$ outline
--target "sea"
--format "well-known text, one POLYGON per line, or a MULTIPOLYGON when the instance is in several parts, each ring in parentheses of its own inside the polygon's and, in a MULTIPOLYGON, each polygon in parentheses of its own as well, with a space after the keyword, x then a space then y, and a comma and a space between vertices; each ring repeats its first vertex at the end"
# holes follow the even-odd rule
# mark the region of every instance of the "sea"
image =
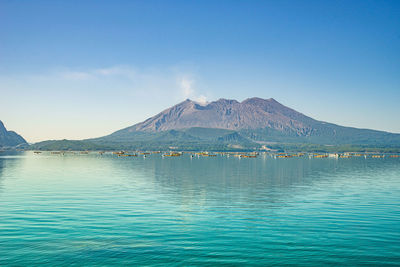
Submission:
POLYGON ((315 158, 307 157, 278 158, 263 152, 256 158, 242 158, 224 154, 209 157, 187 153, 177 157, 163 157, 162 153, 125 157, 110 153, 101 154, 97 152, 54 154, 47 152, 38 153, 28 152, 0 152, 0 266, 270 266, 400 266, 400 158, 383 157, 315 158))

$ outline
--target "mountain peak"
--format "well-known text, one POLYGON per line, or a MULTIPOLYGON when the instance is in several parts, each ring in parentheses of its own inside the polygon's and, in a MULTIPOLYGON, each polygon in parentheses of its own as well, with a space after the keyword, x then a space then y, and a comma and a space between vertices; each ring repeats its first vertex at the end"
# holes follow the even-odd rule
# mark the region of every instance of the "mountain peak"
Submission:
POLYGON ((273 98, 265 99, 257 97, 252 97, 239 102, 235 100, 221 98, 205 105, 201 105, 192 100, 188 99, 140 123, 114 133, 106 138, 113 140, 133 140, 129 138, 136 138, 162 136, 179 143, 183 140, 189 142, 191 146, 203 137, 207 145, 214 141, 219 142, 240 143, 253 142, 257 143, 270 142, 298 142, 302 143, 313 142, 320 144, 365 144, 373 142, 374 144, 383 143, 400 144, 400 134, 392 134, 383 132, 345 127, 315 120, 280 103, 273 98))
POLYGON ((155 132, 189 128, 193 127, 214 128, 233 130, 248 129, 271 128, 279 130, 286 129, 292 129, 296 132, 298 131, 302 132, 306 131, 310 127, 305 122, 309 123, 312 119, 280 104, 272 98, 268 99, 253 97, 240 102, 236 100, 221 98, 215 101, 204 104, 188 99, 172 107, 165 110, 141 123, 135 125, 128 128, 129 131, 142 131, 155 132))
POLYGON ((4 134, 8 132, 7 131, 2 121, 0 119, 0 134, 4 134))
POLYGON ((26 142, 21 136, 16 133, 12 131, 7 131, 2 121, 0 119, 0 147, 4 146, 8 147, 12 147, 16 146, 20 144, 25 144, 26 142))
POLYGON ((279 103, 278 101, 277 101, 273 98, 265 99, 257 97, 251 97, 253 98, 248 98, 242 101, 242 103, 258 103, 262 102, 265 103, 263 102, 279 103))

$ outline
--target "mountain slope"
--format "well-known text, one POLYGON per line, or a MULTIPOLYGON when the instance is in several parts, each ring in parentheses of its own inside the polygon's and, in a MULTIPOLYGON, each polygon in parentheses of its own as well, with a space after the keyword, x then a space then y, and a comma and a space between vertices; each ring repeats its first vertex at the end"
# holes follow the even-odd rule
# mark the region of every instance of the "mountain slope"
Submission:
POLYGON ((55 149, 59 147, 63 149, 75 149, 79 147, 102 149, 151 149, 158 150, 174 148, 193 150, 223 150, 238 149, 251 150, 259 148, 266 144, 270 145, 288 144, 291 148, 296 143, 301 150, 312 144, 311 149, 319 146, 326 147, 338 147, 355 149, 378 148, 400 148, 400 134, 364 129, 351 128, 316 120, 283 105, 273 99, 250 98, 240 102, 233 100, 222 99, 203 105, 188 99, 142 122, 103 137, 71 142, 67 140, 44 142, 36 144, 31 147, 41 149, 55 149))
POLYGON ((7 130, 1 120, 0 123, 0 147, 14 147, 18 145, 25 144, 27 143, 24 138, 19 135, 13 131, 7 131, 7 130))
MULTIPOLYGON (((346 127, 316 120, 283 105, 273 99, 250 98, 240 102, 234 100, 220 99, 203 106, 188 99, 142 122, 116 132, 107 137, 112 138, 117 136, 126 138, 130 136, 152 134, 173 130, 189 133, 193 129, 222 129, 236 132, 241 136, 236 136, 236 140, 243 139, 259 142, 282 142, 328 144, 334 145, 343 144, 384 145, 400 145, 400 134, 396 134, 379 131, 346 127)), ((222 138, 222 133, 216 140, 229 140, 229 138, 222 138)), ((211 139, 202 135, 202 139, 211 139)))
POLYGON ((280 130, 290 129, 294 131, 298 131, 301 134, 305 134, 310 130, 306 122, 312 122, 312 119, 304 115, 284 106, 273 99, 250 98, 240 103, 235 100, 222 99, 210 103, 204 106, 190 100, 189 99, 172 107, 141 123, 135 125, 123 130, 130 132, 137 131, 156 132, 161 131, 182 129, 195 127, 229 129, 229 130, 252 129, 264 128, 267 127, 280 130))

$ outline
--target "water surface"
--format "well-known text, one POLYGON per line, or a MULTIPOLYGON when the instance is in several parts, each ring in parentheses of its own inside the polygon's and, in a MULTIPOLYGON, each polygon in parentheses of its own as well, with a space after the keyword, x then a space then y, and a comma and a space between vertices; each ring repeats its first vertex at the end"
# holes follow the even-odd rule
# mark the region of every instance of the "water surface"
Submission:
POLYGON ((120 157, 110 154, 79 154, 53 155, 47 152, 36 156, 32 152, 4 153, 0 154, 0 265, 28 266, 33 265, 160 265, 298 265, 302 266, 341 265, 400 265, 400 159, 390 158, 311 159, 307 158, 275 159, 265 156, 252 159, 218 157, 191 158, 187 155, 174 158, 163 158, 159 155, 151 155, 146 158, 120 157))

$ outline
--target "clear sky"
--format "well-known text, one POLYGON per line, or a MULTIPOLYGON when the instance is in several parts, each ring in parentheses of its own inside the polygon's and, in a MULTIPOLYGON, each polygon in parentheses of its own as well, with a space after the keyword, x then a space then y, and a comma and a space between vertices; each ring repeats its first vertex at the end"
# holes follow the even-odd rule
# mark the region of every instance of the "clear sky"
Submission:
POLYGON ((211 101, 221 98, 243 100, 249 97, 273 98, 286 105, 314 118, 343 125, 400 132, 400 1, 294 1, 144 1, 0 1, 0 118, 8 129, 15 130, 31 142, 49 139, 77 139, 102 136, 141 121, 187 98, 202 101, 211 101))

